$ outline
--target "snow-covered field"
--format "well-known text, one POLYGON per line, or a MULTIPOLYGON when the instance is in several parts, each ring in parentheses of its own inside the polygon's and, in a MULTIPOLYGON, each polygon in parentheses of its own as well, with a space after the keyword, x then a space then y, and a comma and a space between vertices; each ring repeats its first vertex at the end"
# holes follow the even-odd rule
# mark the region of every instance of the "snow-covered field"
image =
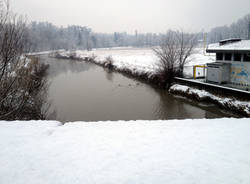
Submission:
MULTIPOLYGON (((82 58, 95 56, 95 62, 102 64, 106 61, 107 57, 112 57, 114 62, 114 66, 119 70, 129 70, 133 73, 146 74, 151 75, 149 74, 154 74, 158 66, 158 59, 151 48, 126 48, 97 49, 90 51, 83 50, 73 51, 76 55, 77 58, 82 58)), ((194 53, 189 59, 184 72, 187 75, 192 75, 193 69, 192 65, 200 65, 215 61, 215 55, 204 55, 202 48, 196 48, 194 53)), ((60 52, 60 55, 64 57, 69 57, 72 53, 72 51, 66 51, 64 52, 60 52)))
POLYGON ((196 183, 203 184, 250 184, 250 123, 249 119, 219 119, 211 120, 203 119, 200 120, 143 121, 119 122, 95 122, 89 123, 81 122, 71 123, 63 125, 58 122, 44 122, 40 121, 20 122, 0 122, 0 184, 6 184, 51 184, 94 184, 129 184, 133 183, 154 184, 192 184, 196 183))

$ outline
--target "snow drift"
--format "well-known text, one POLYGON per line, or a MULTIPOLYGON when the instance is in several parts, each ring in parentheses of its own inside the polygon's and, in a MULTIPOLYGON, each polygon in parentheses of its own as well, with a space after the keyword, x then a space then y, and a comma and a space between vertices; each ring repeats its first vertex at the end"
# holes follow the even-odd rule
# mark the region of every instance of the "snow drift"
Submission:
POLYGON ((217 183, 236 184, 241 183, 246 184, 250 183, 250 138, 249 134, 250 126, 249 119, 217 119, 211 120, 204 119, 200 120, 180 120, 162 121, 98 122, 87 123, 81 122, 62 124, 58 122, 37 122, 33 121, 27 122, 0 122, 0 184, 25 184, 29 183, 64 184, 91 184, 95 183, 102 184, 124 184, 139 183, 150 184, 154 183, 161 184, 169 183, 173 184, 182 183, 189 184, 193 183, 206 184, 217 183))

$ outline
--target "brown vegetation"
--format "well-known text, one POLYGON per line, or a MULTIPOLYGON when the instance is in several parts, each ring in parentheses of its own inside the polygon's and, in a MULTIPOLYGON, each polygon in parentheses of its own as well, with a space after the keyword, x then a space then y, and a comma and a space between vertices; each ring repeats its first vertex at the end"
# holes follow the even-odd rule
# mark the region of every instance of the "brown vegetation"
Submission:
POLYGON ((187 63, 188 59, 193 52, 194 47, 196 46, 197 40, 196 36, 192 34, 185 33, 182 31, 169 31, 166 36, 164 40, 161 44, 159 48, 154 48, 153 50, 158 58, 159 58, 159 65, 156 77, 160 81, 161 85, 166 87, 167 88, 168 88, 172 85, 174 77, 182 77, 185 64, 187 63))
POLYGON ((27 59, 23 52, 28 49, 28 43, 25 20, 13 14, 9 10, 9 5, 8 1, 4 3, 0 0, 0 119, 5 120, 13 120, 17 119, 21 120, 34 119, 45 119, 46 115, 46 109, 44 105, 46 97, 47 88, 46 71, 49 66, 39 64, 38 61, 27 59))

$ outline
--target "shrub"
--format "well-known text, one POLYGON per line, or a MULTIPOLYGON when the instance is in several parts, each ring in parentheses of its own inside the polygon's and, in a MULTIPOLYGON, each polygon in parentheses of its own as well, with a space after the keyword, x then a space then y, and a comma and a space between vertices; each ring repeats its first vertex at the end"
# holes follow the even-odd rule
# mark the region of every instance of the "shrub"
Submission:
MULTIPOLYGON (((0 80, 0 119, 9 120, 14 120, 19 119, 23 120, 34 119, 45 119, 46 115, 46 109, 44 105, 46 100, 47 86, 46 73, 48 66, 41 64, 40 65, 36 59, 31 60, 24 56, 24 53, 27 49, 27 29, 25 21, 20 17, 11 14, 9 10, 8 0, 6 6, 0 6, 0 80)), ((3 5, 1 0, 0 4, 3 5)))
POLYGON ((159 58, 158 70, 156 76, 162 85, 165 85, 169 89, 173 82, 173 78, 177 76, 182 77, 183 75, 183 70, 188 58, 190 57, 197 42, 196 41, 196 37, 192 34, 185 34, 184 32, 176 31, 169 31, 166 36, 164 40, 161 44, 159 48, 154 48, 153 50, 158 58, 159 58))
POLYGON ((109 57, 106 57, 106 59, 104 63, 104 66, 108 68, 109 69, 113 69, 114 67, 114 61, 112 57, 111 56, 107 56, 109 57))

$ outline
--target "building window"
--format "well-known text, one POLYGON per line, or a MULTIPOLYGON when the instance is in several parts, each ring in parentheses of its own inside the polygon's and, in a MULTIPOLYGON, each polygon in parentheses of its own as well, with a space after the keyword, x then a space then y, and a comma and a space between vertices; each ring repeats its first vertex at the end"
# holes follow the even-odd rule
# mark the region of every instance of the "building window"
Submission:
POLYGON ((234 56, 234 61, 241 61, 241 54, 237 53, 235 53, 234 56))
POLYGON ((223 60, 223 53, 216 53, 216 60, 223 60))
POLYGON ((226 53, 225 56, 225 60, 227 61, 231 61, 232 59, 232 54, 230 53, 226 53))
POLYGON ((244 54, 244 61, 246 62, 250 62, 250 53, 246 54, 244 54))

